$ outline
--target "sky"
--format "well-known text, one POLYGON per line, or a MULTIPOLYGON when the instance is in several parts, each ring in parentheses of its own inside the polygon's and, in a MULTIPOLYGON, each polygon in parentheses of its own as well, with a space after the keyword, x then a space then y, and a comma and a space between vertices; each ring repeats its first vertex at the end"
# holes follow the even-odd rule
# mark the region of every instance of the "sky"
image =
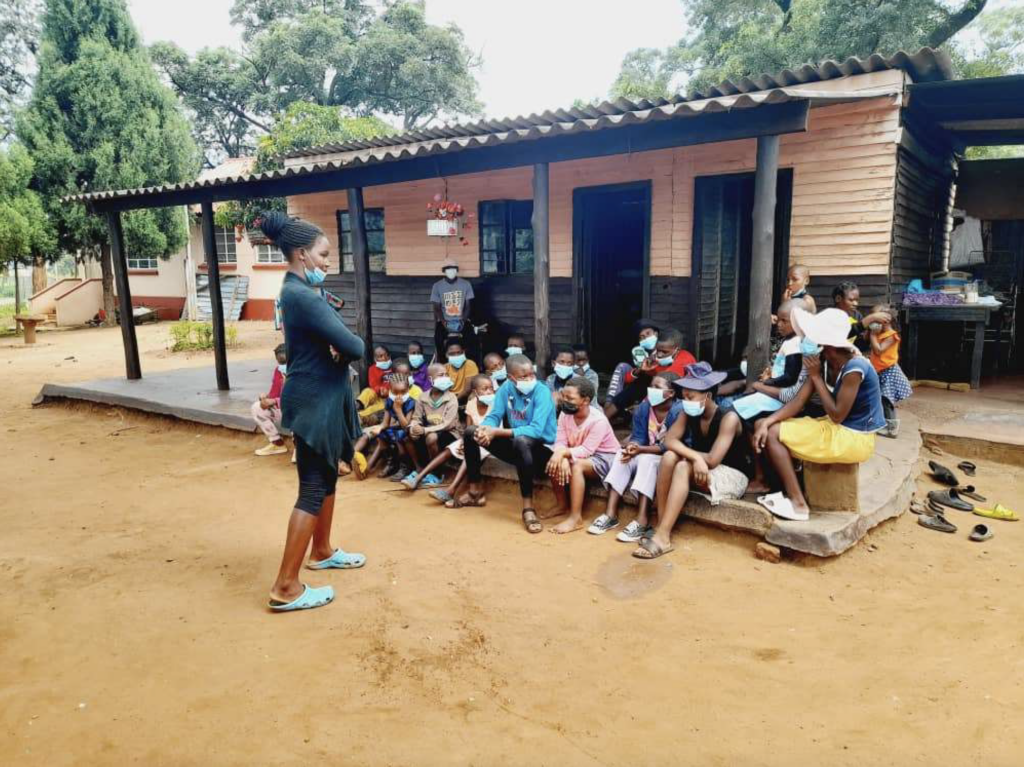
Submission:
MULTIPOLYGON (((458 23, 470 48, 484 59, 477 76, 486 116, 494 118, 518 116, 571 105, 575 99, 605 98, 626 52, 638 47, 663 48, 678 41, 684 34, 683 0, 635 0, 631 3, 592 0, 427 0, 427 19, 434 24, 458 23)), ((241 42, 238 30, 230 25, 229 11, 233 0, 177 0, 171 4, 154 0, 128 0, 131 13, 146 43, 169 39, 190 52, 223 45, 238 47, 241 42)))

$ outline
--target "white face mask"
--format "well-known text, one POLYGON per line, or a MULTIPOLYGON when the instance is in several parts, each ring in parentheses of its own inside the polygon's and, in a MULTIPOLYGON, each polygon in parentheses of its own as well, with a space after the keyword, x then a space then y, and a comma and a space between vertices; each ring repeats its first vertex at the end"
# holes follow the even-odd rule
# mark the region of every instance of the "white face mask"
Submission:
POLYGON ((747 360, 742 360, 739 367, 742 375, 745 376, 747 375, 747 360))
POLYGON ((454 281, 457 277, 458 271, 456 268, 444 268, 444 274, 447 279, 454 281))

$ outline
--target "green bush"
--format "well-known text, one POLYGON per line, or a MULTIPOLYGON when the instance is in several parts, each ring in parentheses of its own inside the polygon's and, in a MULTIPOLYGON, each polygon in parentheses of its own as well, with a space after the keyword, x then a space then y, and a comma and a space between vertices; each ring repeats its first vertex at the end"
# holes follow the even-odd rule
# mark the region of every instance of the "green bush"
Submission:
MULTIPOLYGON (((194 322, 182 320, 171 325, 171 352, 209 350, 213 348, 213 327, 211 323, 205 322, 194 322)), ((238 341, 238 333, 236 325, 227 325, 225 329, 226 341, 227 346, 236 346, 238 341)))

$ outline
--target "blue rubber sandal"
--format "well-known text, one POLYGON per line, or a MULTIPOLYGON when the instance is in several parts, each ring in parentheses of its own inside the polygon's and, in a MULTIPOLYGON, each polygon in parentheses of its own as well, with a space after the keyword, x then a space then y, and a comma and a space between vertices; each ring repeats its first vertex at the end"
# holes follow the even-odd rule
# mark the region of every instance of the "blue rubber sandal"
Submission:
POLYGON ((453 497, 450 492, 444 489, 438 489, 431 492, 429 496, 442 503, 445 503, 453 499, 453 497))
POLYGON ((334 589, 330 586, 315 588, 303 584, 304 590, 302 594, 291 602, 283 603, 272 600, 268 602, 269 609, 275 612, 285 612, 311 609, 327 605, 334 600, 334 589))
POLYGON ((425 488, 436 488, 442 485, 442 480, 432 473, 425 476, 420 484, 425 488))
POLYGON ((313 570, 338 569, 353 569, 362 567, 366 561, 365 555, 358 553, 348 553, 341 549, 336 549, 333 555, 328 559, 315 562, 311 561, 307 564, 307 568, 313 570))

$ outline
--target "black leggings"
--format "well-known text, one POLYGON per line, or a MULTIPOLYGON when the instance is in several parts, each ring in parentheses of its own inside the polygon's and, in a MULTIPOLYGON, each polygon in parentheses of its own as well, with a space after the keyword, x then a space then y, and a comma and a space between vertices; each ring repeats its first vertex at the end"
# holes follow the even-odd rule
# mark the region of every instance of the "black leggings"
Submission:
POLYGON ((313 449, 299 437, 295 435, 294 440, 296 451, 296 463, 299 480, 299 494, 294 508, 318 517, 325 498, 335 495, 339 470, 313 449))
MULTIPOLYGON (((516 467, 522 498, 532 498, 535 478, 543 475, 549 459, 552 453, 541 440, 527 437, 501 438, 494 439, 486 448, 495 457, 516 467)), ((476 426, 471 426, 466 432, 463 444, 468 480, 475 483, 481 481, 481 457, 480 448, 475 439, 476 426)))

